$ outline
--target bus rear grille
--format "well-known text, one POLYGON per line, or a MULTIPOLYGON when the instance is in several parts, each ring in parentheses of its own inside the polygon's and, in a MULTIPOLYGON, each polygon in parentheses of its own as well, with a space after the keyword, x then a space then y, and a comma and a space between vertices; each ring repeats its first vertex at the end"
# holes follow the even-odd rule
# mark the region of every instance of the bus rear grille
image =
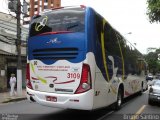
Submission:
POLYGON ((78 48, 49 48, 45 49, 37 49, 33 50, 32 55, 33 53, 34 59, 45 60, 50 60, 48 59, 54 60, 69 59, 75 59, 77 57, 78 53, 78 48))

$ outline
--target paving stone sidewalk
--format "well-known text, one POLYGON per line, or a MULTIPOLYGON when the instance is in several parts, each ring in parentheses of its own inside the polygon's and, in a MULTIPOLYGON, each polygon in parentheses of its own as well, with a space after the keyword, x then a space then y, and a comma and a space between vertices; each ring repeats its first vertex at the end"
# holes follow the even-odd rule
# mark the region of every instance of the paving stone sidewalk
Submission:
POLYGON ((19 95, 11 96, 10 97, 10 92, 9 91, 7 92, 0 93, 0 104, 5 103, 18 101, 27 99, 26 98, 26 91, 24 88, 22 91, 22 95, 18 96, 19 95))

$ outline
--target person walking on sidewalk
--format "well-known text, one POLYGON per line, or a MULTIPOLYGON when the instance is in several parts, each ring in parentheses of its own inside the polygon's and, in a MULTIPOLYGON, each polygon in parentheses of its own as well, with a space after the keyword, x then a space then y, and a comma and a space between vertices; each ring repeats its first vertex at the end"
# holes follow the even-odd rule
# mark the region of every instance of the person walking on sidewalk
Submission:
POLYGON ((10 96, 16 95, 15 87, 16 83, 16 79, 15 74, 11 74, 10 81, 10 85, 11 89, 10 92, 10 96))

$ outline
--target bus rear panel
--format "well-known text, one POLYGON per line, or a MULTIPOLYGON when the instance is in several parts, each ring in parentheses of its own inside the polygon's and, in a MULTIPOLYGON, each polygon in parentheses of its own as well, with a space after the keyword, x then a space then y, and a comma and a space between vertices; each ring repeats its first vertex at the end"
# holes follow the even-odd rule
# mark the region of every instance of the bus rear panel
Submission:
POLYGON ((27 73, 27 98, 31 101, 35 101, 43 105, 64 108, 80 109, 84 109, 88 110, 92 109, 93 105, 93 98, 92 79, 90 70, 90 66, 87 62, 87 44, 85 36, 85 12, 84 8, 71 8, 66 10, 60 9, 46 12, 42 15, 36 16, 32 21, 30 25, 30 32, 28 42, 28 50, 27 73))

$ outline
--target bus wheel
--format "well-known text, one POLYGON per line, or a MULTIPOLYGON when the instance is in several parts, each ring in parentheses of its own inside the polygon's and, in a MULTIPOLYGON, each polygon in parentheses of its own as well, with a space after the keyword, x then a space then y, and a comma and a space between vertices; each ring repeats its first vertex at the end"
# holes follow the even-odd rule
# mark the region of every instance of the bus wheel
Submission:
POLYGON ((117 100, 115 104, 114 105, 114 110, 119 110, 121 107, 123 100, 123 96, 122 92, 123 94, 122 89, 119 89, 117 97, 117 100))

